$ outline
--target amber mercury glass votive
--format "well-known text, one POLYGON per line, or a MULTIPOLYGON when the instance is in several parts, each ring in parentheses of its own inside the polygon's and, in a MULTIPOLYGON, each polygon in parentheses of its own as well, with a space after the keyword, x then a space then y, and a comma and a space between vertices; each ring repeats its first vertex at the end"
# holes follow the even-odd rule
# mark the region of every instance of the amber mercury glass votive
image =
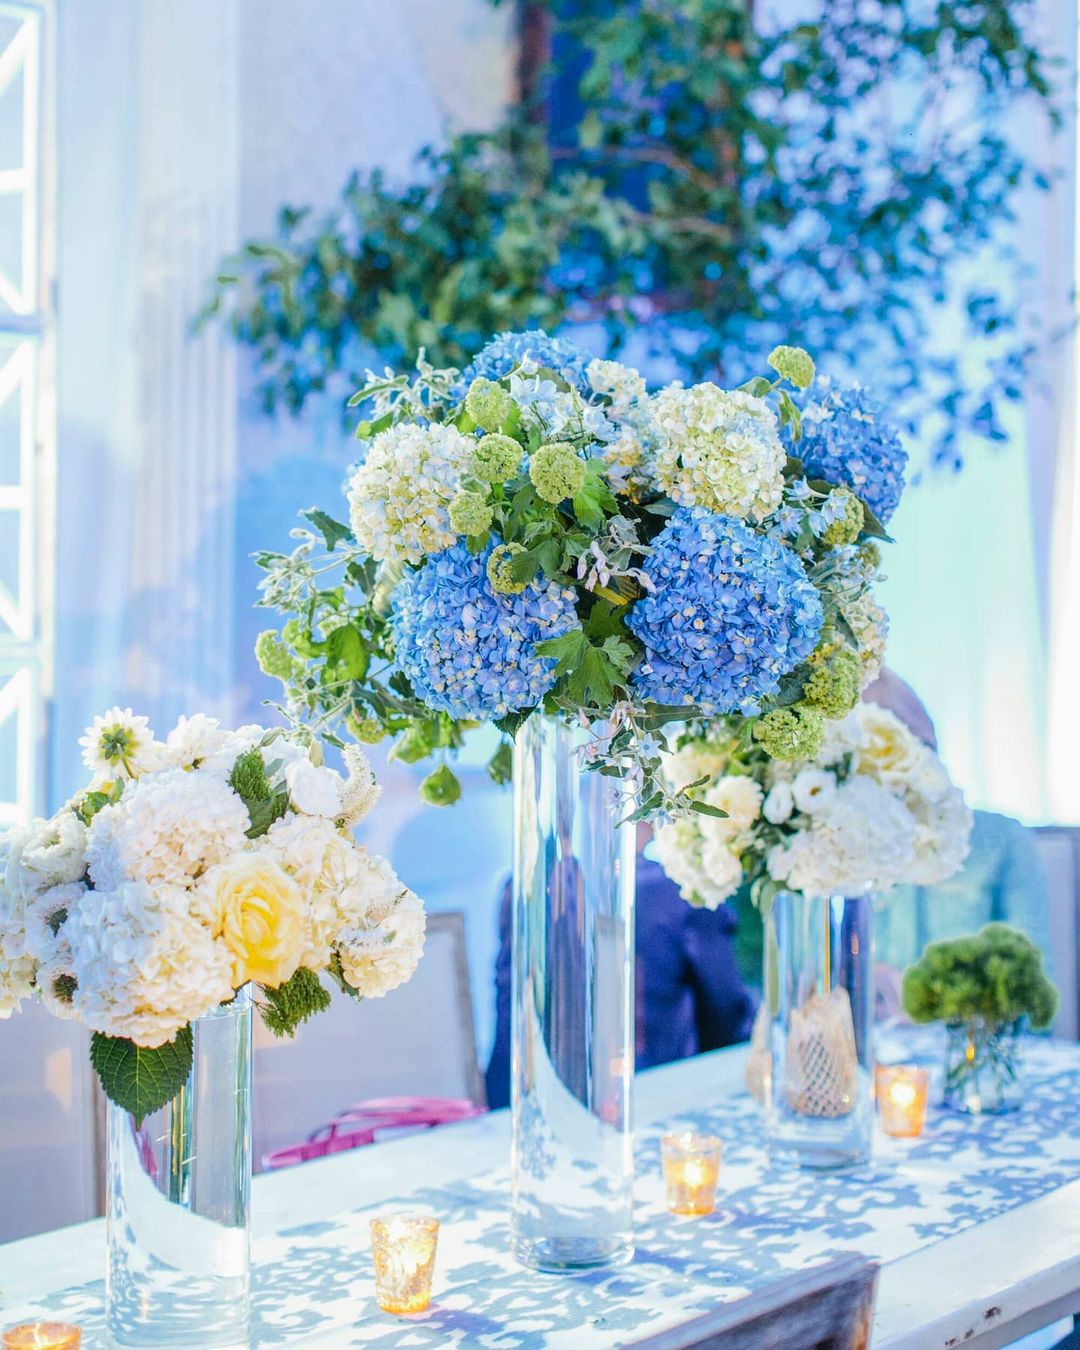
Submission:
POLYGON ((722 1141, 715 1136, 685 1132, 662 1136, 661 1147, 667 1206, 674 1214, 700 1216, 712 1213, 715 1207, 715 1198, 722 1154, 722 1141))
POLYGON ((31 1322, 15 1326, 3 1332, 2 1341, 3 1350, 78 1350, 81 1345, 81 1330, 77 1326, 56 1322, 31 1322))
POLYGON ((884 1133, 894 1137, 909 1138, 918 1137, 922 1134, 925 1122, 929 1085, 929 1072, 927 1068, 911 1065, 877 1065, 875 1080, 875 1092, 884 1133))
POLYGON ((403 1216, 371 1220, 371 1231, 377 1303, 384 1312, 403 1314, 422 1312, 429 1306, 439 1226, 438 1219, 422 1216, 403 1216))

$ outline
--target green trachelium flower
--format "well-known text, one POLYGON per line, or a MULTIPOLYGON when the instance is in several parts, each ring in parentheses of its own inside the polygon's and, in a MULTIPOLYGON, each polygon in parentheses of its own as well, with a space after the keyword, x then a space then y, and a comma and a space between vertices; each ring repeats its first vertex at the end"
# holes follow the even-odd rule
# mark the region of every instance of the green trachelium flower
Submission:
POLYGON ((821 713, 812 708, 794 707, 777 709, 763 715, 753 723, 753 736, 771 757, 780 760, 813 759, 821 749, 825 737, 826 721, 821 713))
POLYGON ((255 645, 255 656, 260 669, 269 676, 288 681, 296 668, 296 660, 275 630, 265 630, 258 635, 255 645))
POLYGON ((1024 934, 1002 923, 990 923, 975 934, 929 944, 918 963, 904 973, 901 1004, 915 1022, 943 1021, 952 1023, 980 1019, 992 1024, 1009 1024, 1026 1015, 1036 1030, 1051 1024, 1058 1006, 1057 992, 1044 973, 1042 953, 1024 934))
POLYGON ((772 350, 767 359, 768 365, 797 388, 805 389, 813 382, 816 368, 814 361, 804 349, 795 346, 779 345, 772 350))
POLYGON ((361 717, 351 713, 346 719, 346 727, 351 736, 357 741, 363 744, 376 744, 382 740, 386 734, 382 725, 375 717, 361 717))
POLYGON ((586 470, 584 463, 571 444, 564 442, 553 442, 542 446, 532 455, 529 467, 530 478, 539 496, 550 504, 556 504, 578 493, 584 483, 586 470))
POLYGON ((497 431, 510 413, 512 406, 512 400, 508 392, 497 383, 481 376, 473 380, 466 397, 465 410, 477 425, 487 431, 497 431))
POLYGON ((497 593, 510 595, 519 594, 525 590, 526 582, 515 579, 512 569, 514 557, 527 551, 523 545, 514 542, 496 546, 489 555, 486 565, 486 574, 492 589, 497 593))
POLYGON ((826 501, 826 506, 833 517, 822 534, 822 542, 828 546, 840 546, 855 543, 863 527, 865 518, 862 504, 854 493, 843 487, 832 489, 826 501))
POLYGON ((803 690, 803 700, 829 718, 839 718, 851 711, 859 701, 862 682, 862 667, 858 654, 838 641, 829 640, 820 644, 807 661, 811 671, 803 690))
POLYGON ((483 494, 463 489, 457 493, 449 504, 449 516, 451 525, 459 534, 475 536, 484 534, 490 527, 493 519, 493 510, 483 494))
POLYGON ((490 483, 502 483, 513 477, 517 472, 522 458, 522 446, 512 437, 500 434, 488 434, 476 442, 472 460, 472 469, 477 478, 490 483))

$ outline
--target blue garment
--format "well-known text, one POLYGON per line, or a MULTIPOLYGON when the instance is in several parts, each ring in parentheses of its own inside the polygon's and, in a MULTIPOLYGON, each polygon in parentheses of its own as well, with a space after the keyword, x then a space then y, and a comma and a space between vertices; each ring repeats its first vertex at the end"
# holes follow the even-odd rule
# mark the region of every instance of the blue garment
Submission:
MULTIPOLYGON (((714 912, 688 905, 659 864, 638 854, 636 917, 636 1063, 639 1070, 743 1041, 749 1038, 755 1003, 739 977, 730 939, 738 920, 723 906, 714 912)), ((500 945, 496 965, 496 1031, 494 1047, 486 1075, 488 1102, 493 1109, 510 1103, 511 949, 510 883, 502 893, 499 924, 500 945)))

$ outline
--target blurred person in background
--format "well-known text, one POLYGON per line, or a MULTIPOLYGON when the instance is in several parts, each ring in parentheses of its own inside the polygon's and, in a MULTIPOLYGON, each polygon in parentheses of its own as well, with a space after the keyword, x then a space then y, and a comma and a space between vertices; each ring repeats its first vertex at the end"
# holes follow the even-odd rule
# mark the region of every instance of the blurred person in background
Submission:
MULTIPOLYGON (((739 973, 731 940, 738 922, 735 911, 722 906, 716 911, 696 908, 684 900, 659 863, 646 855, 652 831, 648 825, 638 824, 636 880, 636 1068, 643 1069, 748 1040, 756 1006, 739 973)), ((493 1051, 486 1075, 488 1103, 492 1110, 510 1103, 511 932, 511 894, 509 881, 502 891, 499 920, 499 951, 496 964, 496 1031, 493 1051)))

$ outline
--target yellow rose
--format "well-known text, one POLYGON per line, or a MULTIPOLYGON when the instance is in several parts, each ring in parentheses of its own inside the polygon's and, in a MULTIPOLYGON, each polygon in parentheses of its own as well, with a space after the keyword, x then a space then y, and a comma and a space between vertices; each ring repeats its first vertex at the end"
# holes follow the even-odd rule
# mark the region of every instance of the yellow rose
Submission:
POLYGON ((236 988, 250 981, 275 989, 294 975, 303 952, 305 931, 303 899, 298 885, 275 861, 261 854, 241 854, 208 870, 200 883, 215 935, 223 941, 233 957, 233 983, 236 988))
POLYGON ((903 784, 910 778, 920 754, 920 744, 900 719, 887 710, 872 704, 862 704, 858 710, 863 743, 856 750, 856 771, 873 777, 886 786, 903 784))

